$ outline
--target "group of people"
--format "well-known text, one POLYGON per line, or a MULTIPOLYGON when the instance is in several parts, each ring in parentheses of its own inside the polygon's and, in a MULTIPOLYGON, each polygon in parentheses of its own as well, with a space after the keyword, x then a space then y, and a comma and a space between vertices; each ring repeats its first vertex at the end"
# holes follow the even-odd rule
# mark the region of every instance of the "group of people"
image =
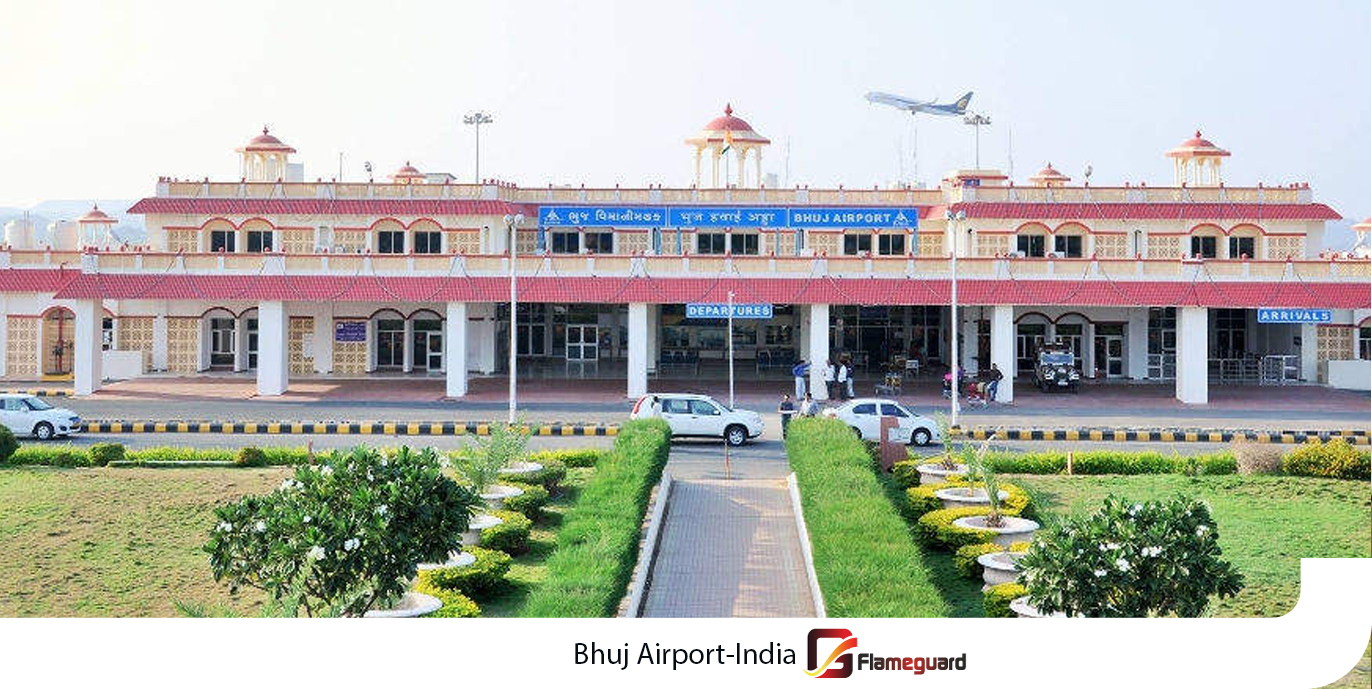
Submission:
MULTIPOLYGON (((824 363, 823 376, 826 387, 828 398, 838 400, 849 399, 855 396, 852 369, 847 359, 843 358, 836 362, 829 360, 824 363)), ((811 369, 811 364, 802 359, 793 366, 792 373, 795 380, 795 399, 801 399, 809 396, 807 392, 807 383, 811 369)))

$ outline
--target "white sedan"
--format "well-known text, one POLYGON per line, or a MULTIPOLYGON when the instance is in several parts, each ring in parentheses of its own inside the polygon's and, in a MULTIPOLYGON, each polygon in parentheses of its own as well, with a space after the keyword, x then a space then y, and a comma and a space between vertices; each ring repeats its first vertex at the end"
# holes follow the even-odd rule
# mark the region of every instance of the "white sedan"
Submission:
POLYGON ((748 439, 760 436, 765 426, 759 414, 749 410, 732 409, 708 396, 695 394, 663 394, 646 395, 637 401, 631 413, 631 419, 659 417, 668 423, 674 437, 708 437, 723 438, 730 446, 742 446, 748 439))
POLYGON ((54 407, 39 397, 25 394, 0 394, 0 424, 5 426, 16 435, 29 435, 39 440, 47 440, 60 435, 68 435, 80 432, 81 422, 77 414, 69 409, 54 407))
POLYGON ((894 400, 875 398, 858 398, 824 411, 825 415, 840 419, 851 427, 866 441, 879 442, 882 417, 893 417, 898 422, 892 440, 902 443, 923 446, 933 442, 942 442, 937 425, 932 419, 912 412, 894 400))

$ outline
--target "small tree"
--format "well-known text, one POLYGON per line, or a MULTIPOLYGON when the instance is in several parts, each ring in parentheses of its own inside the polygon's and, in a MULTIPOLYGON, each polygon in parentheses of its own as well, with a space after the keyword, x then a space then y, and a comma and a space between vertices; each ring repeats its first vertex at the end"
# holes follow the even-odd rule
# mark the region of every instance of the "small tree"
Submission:
POLYGON ((527 448, 529 437, 529 431, 526 425, 496 424, 491 426, 489 436, 479 437, 474 441, 476 446, 473 453, 460 459, 456 464, 457 471, 470 485, 475 493, 481 494, 498 480, 501 470, 517 462, 525 461, 528 455, 527 448))
POLYGON ((19 446, 18 442, 13 433, 8 427, 0 424, 0 464, 7 463, 17 450, 19 446))
POLYGON ((1204 503, 1185 497, 1134 504, 1111 495, 1097 513, 1067 518, 1057 528, 1039 536, 1019 563, 1030 603, 1044 614, 1061 613, 1091 617, 1200 616, 1212 595, 1233 596, 1242 588, 1242 575, 1221 557, 1216 525, 1204 503))
POLYGON ((206 548, 215 580, 227 580, 234 591, 242 585, 264 590, 290 614, 302 610, 306 616, 331 615, 360 616, 379 602, 389 602, 402 594, 422 562, 444 561, 458 547, 478 498, 444 474, 441 461, 430 448, 416 453, 404 447, 390 460, 375 450, 360 447, 346 453, 334 452, 316 466, 301 466, 272 493, 247 497, 215 510, 217 519, 206 548))
POLYGON ((995 528, 1003 527, 1004 519, 1001 509, 1000 491, 998 477, 987 457, 990 445, 995 436, 994 432, 973 452, 968 448, 964 448, 964 460, 968 468, 968 479, 974 482, 981 482, 987 494, 989 511, 985 517, 984 526, 995 528))

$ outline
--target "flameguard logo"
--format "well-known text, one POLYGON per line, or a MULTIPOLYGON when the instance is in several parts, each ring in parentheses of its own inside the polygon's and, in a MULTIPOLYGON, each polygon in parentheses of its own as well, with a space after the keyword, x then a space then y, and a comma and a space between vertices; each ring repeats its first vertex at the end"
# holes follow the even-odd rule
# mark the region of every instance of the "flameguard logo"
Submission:
POLYGON ((929 671, 942 670, 966 671, 966 653, 956 657, 930 656, 889 656, 870 653, 851 653, 857 646, 857 640, 850 630, 841 628, 817 628, 811 630, 807 637, 805 674, 818 678, 846 678, 851 676, 855 670, 902 671, 922 675, 929 671), (839 639, 837 645, 820 662, 820 639, 839 639))

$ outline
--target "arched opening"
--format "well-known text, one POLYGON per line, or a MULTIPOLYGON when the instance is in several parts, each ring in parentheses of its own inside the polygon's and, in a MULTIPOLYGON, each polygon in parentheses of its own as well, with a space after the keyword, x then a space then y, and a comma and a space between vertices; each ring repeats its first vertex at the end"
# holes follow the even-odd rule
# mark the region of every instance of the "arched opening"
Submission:
POLYGON ((436 312, 426 309, 421 309, 410 315, 412 359, 412 370, 428 372, 436 372, 444 370, 443 318, 436 312))
POLYGON ((64 307, 54 307, 45 312, 42 317, 43 371, 44 376, 70 376, 72 372, 72 365, 74 350, 74 312, 64 307))
POLYGON ((238 317, 227 308, 216 307, 208 310, 201 316, 202 328, 202 353, 200 370, 230 371, 234 370, 239 344, 238 317))
POLYGON ((374 333, 372 353, 372 370, 387 370, 398 371, 403 369, 404 365, 406 318, 402 313, 392 309, 382 309, 373 314, 370 319, 370 326, 374 333))
POLYGON ((1243 224, 1231 228, 1227 241, 1227 258, 1232 260, 1261 259, 1261 244, 1262 232, 1260 228, 1251 224, 1243 224))
POLYGON ((1039 223, 1027 223, 1016 230, 1015 245, 1015 252, 1022 257, 1044 257, 1047 251, 1047 246, 1049 231, 1047 227, 1039 223))
POLYGON ((1080 258, 1089 255, 1088 238, 1089 230, 1084 226, 1078 223, 1065 223, 1057 228, 1054 233, 1052 253, 1059 258, 1080 258))

